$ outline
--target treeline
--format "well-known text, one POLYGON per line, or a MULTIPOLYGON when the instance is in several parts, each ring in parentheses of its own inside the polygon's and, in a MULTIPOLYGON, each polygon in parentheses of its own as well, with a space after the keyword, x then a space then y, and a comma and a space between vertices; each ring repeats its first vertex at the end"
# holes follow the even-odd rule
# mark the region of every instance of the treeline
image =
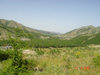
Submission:
POLYGON ((0 42, 0 46, 8 46, 6 45, 12 46, 16 46, 17 43, 19 46, 19 48, 47 48, 52 47, 56 48, 67 47, 73 47, 80 46, 84 46, 84 44, 78 43, 74 41, 68 40, 62 40, 53 38, 47 39, 33 39, 29 41, 23 41, 17 38, 18 39, 14 39, 10 38, 9 40, 1 40, 0 42))

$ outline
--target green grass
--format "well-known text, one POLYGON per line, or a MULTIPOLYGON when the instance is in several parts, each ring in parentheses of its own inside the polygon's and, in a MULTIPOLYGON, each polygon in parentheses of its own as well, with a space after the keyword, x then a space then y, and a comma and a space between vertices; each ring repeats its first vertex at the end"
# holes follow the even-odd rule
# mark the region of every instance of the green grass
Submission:
MULTIPOLYGON (((66 47, 68 48, 64 47, 66 48, 42 48, 40 49, 34 48, 30 50, 32 52, 33 50, 36 54, 34 56, 34 53, 29 54, 25 54, 25 52, 22 56, 22 60, 25 61, 21 64, 24 66, 20 67, 25 70, 23 72, 23 70, 21 71, 17 71, 19 72, 18 75, 99 75, 100 73, 100 69, 99 69, 100 64, 97 63, 100 63, 100 61, 97 59, 100 59, 98 56, 100 56, 100 49, 98 48, 81 47, 72 47, 74 48, 66 47), (87 70, 84 69, 84 67, 89 67, 89 69, 87 70), (79 69, 75 69, 76 66, 79 69), (97 65, 99 66, 95 66, 95 64, 97 65)), ((13 58, 10 58, 1 62, 0 63, 0 73, 1 73, 4 75, 3 71, 4 72, 8 73, 7 72, 10 67, 12 67, 11 65, 13 60, 11 59, 13 58)), ((9 75, 13 75, 13 73, 11 73, 15 70, 10 69, 9 75)), ((18 63, 20 62, 19 60, 18 63)))

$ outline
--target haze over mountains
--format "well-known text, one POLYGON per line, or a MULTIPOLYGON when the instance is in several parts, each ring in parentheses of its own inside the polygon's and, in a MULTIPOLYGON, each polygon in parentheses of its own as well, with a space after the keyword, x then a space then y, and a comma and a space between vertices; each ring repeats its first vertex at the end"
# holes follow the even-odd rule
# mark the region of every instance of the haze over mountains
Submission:
POLYGON ((80 43, 91 43, 89 42, 94 43, 92 42, 96 43, 94 42, 98 43, 97 42, 99 43, 100 33, 100 27, 95 27, 91 25, 90 26, 86 26, 79 28, 73 30, 67 33, 63 34, 56 33, 40 30, 34 29, 27 27, 26 27, 23 25, 12 20, 8 20, 0 19, 0 40, 4 39, 8 39, 9 37, 9 36, 13 38, 20 37, 21 40, 30 40, 35 38, 36 39, 48 39, 52 37, 55 38, 63 39, 64 41, 64 39, 69 40, 80 43))

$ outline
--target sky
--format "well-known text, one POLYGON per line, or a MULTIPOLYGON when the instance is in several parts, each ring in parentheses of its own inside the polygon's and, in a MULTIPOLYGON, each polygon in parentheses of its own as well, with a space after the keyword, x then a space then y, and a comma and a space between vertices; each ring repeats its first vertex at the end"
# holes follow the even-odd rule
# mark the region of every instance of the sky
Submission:
POLYGON ((55 32, 65 33, 71 30, 84 26, 93 25, 97 27, 100 26, 100 0, 0 0, 0 19, 14 20, 18 22, 19 23, 23 24, 25 26, 30 27, 36 29, 55 32))

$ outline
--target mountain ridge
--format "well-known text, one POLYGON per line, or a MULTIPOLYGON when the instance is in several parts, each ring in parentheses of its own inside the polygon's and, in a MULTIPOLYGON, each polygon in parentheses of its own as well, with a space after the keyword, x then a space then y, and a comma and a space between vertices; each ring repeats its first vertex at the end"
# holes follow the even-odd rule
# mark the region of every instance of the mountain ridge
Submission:
POLYGON ((36 38, 41 38, 41 36, 43 40, 44 39, 51 37, 50 36, 46 36, 48 35, 44 33, 39 31, 40 30, 33 29, 25 26, 13 20, 10 20, 0 19, 0 31, 1 29, 0 34, 0 39, 7 39, 10 33, 11 37, 17 37, 15 36, 28 39, 31 39, 35 37, 36 38))
POLYGON ((68 39, 68 40, 76 37, 79 36, 87 35, 87 36, 98 33, 100 32, 100 28, 98 27, 92 26, 94 25, 90 25, 88 26, 84 26, 73 30, 59 36, 57 37, 64 39, 68 39))

